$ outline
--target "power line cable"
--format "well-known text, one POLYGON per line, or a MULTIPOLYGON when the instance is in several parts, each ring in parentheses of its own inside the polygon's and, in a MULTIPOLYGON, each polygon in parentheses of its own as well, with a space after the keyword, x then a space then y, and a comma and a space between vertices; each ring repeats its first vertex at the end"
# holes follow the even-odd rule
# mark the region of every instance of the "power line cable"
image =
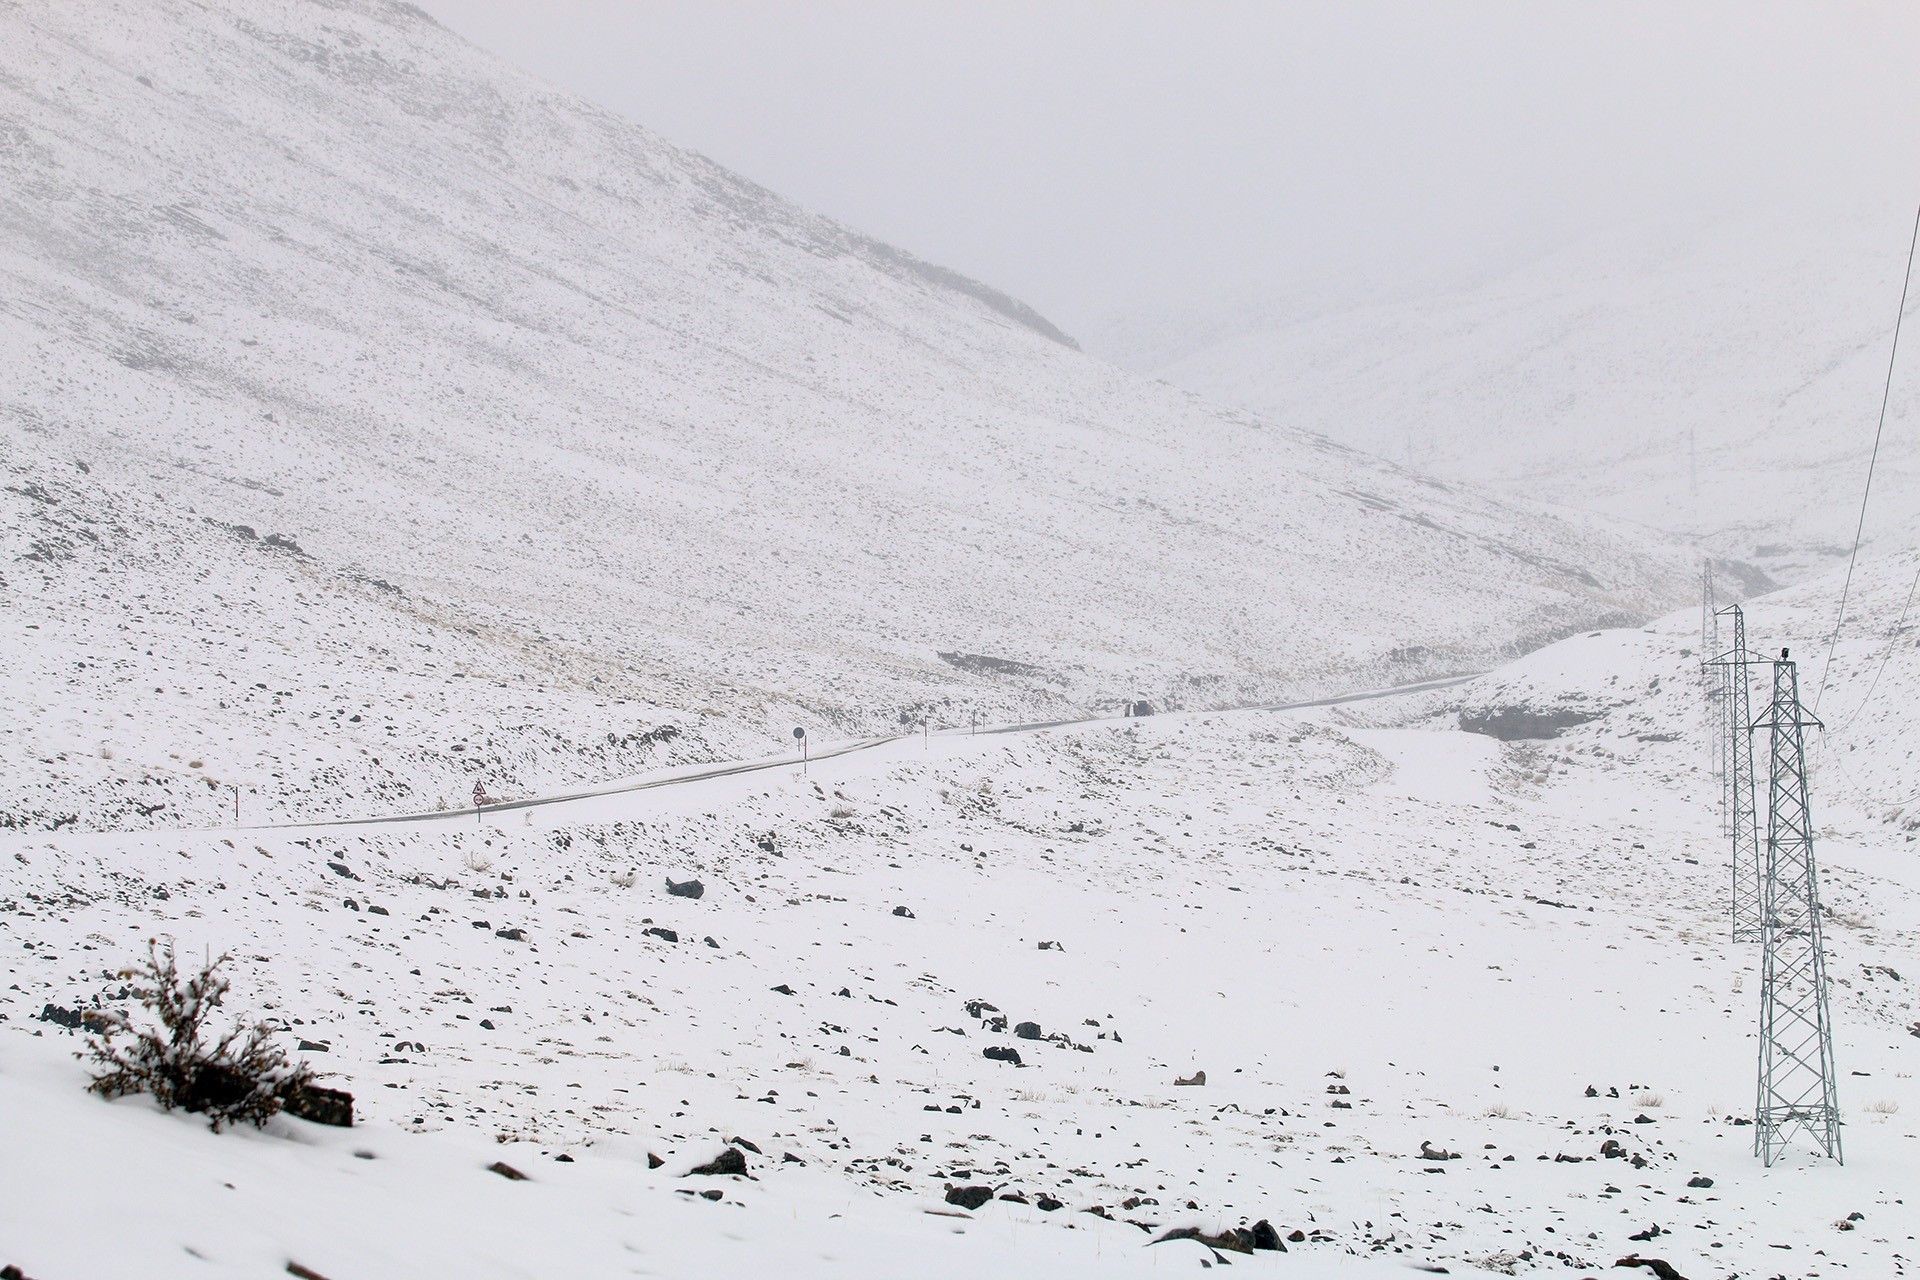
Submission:
POLYGON ((1869 498, 1889 401, 1900 332, 1913 270, 1915 247, 1920 245, 1920 207, 1916 208, 1915 230, 1910 240, 1910 249, 1896 321, 1880 413, 1861 504, 1860 513, 1837 614, 1814 703, 1816 714, 1823 695, 1844 617, 1852 578, 1862 537, 1869 498))
POLYGON ((1877 687, 1896 646, 1910 612, 1917 591, 1920 591, 1920 570, 1917 570, 1902 612, 1888 641, 1868 690, 1860 705, 1835 732, 1843 735, 1865 710, 1872 700, 1877 687))

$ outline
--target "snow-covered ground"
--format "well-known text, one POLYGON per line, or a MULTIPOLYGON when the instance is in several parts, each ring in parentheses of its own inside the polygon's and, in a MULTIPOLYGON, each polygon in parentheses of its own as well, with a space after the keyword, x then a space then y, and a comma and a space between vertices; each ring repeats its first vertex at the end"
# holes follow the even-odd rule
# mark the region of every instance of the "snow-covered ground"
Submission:
POLYGON ((241 790, 243 816, 319 815, 342 800, 394 813, 459 798, 477 778, 517 794, 669 764, 764 753, 797 724, 852 735, 918 722, 1063 718, 1140 697, 1192 706, 1269 702, 1484 667, 1572 629, 1670 609, 1688 590, 1689 564, 1646 536, 1443 485, 1086 357, 1018 302, 822 218, 470 47, 410 6, 378 0, 87 0, 0 7, 0 655, 0 814, 24 826, 212 822, 241 790))
MULTIPOLYGON (((1169 1227, 1269 1223, 1304 1239, 1233 1263, 1298 1275, 1399 1274, 1406 1265, 1593 1276, 1630 1254, 1667 1259, 1685 1276, 1902 1274, 1920 1216, 1904 1200, 1919 1168, 1911 983, 1920 971, 1920 891, 1907 832, 1816 775, 1847 1159, 1843 1169, 1799 1149, 1769 1172, 1750 1155, 1757 954, 1726 937, 1727 860, 1702 740, 1697 621, 1689 612, 1641 629, 1578 636, 1457 689, 1294 712, 1193 713, 1028 732, 910 739, 816 764, 490 815, 364 828, 7 836, 0 1086, 14 1157, 0 1164, 0 1239, 27 1274, 265 1275, 292 1261, 326 1276, 725 1274, 754 1263, 797 1275, 1044 1275, 1196 1269, 1214 1255, 1195 1241, 1148 1243, 1169 1227), (362 1125, 348 1134, 281 1119, 266 1132, 210 1135, 196 1119, 87 1097, 73 1034, 35 1016, 114 994, 107 972, 153 935, 238 959, 236 1001, 268 1012, 356 1097, 362 1125), (1458 717, 1505 705, 1594 714, 1553 740, 1507 743, 1457 730, 1458 717), (733 1138, 749 1140, 750 1180, 685 1175, 733 1138), (944 1190, 977 1185, 1026 1199, 957 1210, 944 1190), (112 1232, 79 1231, 78 1205, 112 1205, 112 1232), (698 901, 664 892, 690 875, 706 886, 698 901), (487 1170, 498 1159, 530 1175, 513 1183, 487 1170)), ((1914 562, 1864 566, 1858 627, 1825 697, 1852 708, 1886 652, 1884 741, 1855 727, 1862 764, 1911 737, 1912 635, 1883 647, 1914 562)), ((1754 641, 1807 654, 1831 618, 1834 584, 1753 606, 1754 641)))

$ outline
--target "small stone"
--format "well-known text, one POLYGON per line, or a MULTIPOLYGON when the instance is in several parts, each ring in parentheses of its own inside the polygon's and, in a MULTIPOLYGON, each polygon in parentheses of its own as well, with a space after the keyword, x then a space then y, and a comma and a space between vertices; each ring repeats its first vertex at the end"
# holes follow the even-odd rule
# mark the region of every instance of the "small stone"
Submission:
POLYGON ((1714 1186, 1714 1179, 1703 1175, 1696 1175, 1689 1180, 1688 1187, 1698 1189, 1706 1189, 1714 1186))
POLYGON ((983 1051, 983 1057, 994 1060, 1008 1062, 1016 1066, 1022 1065, 1021 1056, 1017 1049, 1007 1046, 988 1046, 983 1051))
POLYGON ((304 1085, 289 1090, 282 1099, 282 1105, 287 1114, 321 1125, 349 1128, 353 1126, 353 1098, 349 1092, 314 1085, 304 1085))
POLYGON ((915 918, 914 913, 908 908, 904 906, 896 906, 891 913, 896 917, 911 919, 915 918))
POLYGON ((698 900, 704 895, 704 885, 697 879, 693 879, 683 882, 675 882, 669 876, 666 880, 667 891, 670 895, 698 900))
POLYGON ((758 1155, 763 1154, 761 1148, 749 1140, 735 1136, 727 1140, 732 1144, 758 1155))
POLYGON ((495 937, 511 941, 524 941, 528 938, 525 929, 517 927, 495 930, 495 937))
POLYGON ((787 984, 784 983, 771 988, 773 992, 791 996, 797 993, 787 984))
POLYGON ((689 1170, 689 1175, 713 1176, 746 1175, 749 1170, 743 1154, 736 1147, 727 1146, 712 1160, 689 1170))
POLYGON ((977 1185, 960 1187, 949 1187, 945 1194, 945 1203, 962 1207, 970 1211, 977 1210, 995 1196, 992 1187, 977 1185))
POLYGON ((664 1166, 665 1162, 662 1158, 652 1153, 647 1153, 647 1164, 649 1169, 657 1169, 664 1166))
POLYGON ((700 1197, 711 1201, 718 1201, 723 1198, 724 1191, 717 1189, 710 1189, 699 1192, 700 1197))
POLYGON ((528 1180, 527 1175, 503 1161, 497 1161, 488 1166, 488 1170, 512 1181, 521 1181, 528 1180))
POLYGON ((488 1030, 496 1030, 495 1026, 490 1019, 482 1019, 478 1025, 482 1028, 488 1030))

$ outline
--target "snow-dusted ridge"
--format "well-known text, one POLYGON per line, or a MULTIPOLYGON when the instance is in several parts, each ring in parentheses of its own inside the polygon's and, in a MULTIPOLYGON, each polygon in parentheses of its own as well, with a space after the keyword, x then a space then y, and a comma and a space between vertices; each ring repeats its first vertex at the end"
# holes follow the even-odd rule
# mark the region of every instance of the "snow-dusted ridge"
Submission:
POLYGON ((1308 434, 1215 406, 1084 357, 1019 304, 807 212, 610 114, 539 85, 398 4, 90 0, 0 7, 0 553, 7 702, 0 724, 0 810, 25 826, 211 823, 240 795, 246 820, 452 804, 482 775, 499 794, 532 794, 669 764, 765 754, 796 724, 851 737, 915 722, 1081 716, 1135 696, 1188 707, 1273 702, 1481 667, 1587 625, 1653 614, 1685 597, 1687 569, 1640 535, 1422 480, 1308 434), (939 653, 984 654, 1036 675, 957 668, 939 653))

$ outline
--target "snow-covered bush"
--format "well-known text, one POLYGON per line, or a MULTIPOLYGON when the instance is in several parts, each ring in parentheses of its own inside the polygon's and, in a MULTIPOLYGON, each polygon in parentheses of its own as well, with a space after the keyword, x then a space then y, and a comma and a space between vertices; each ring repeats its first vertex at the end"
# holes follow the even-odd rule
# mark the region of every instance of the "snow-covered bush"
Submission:
POLYGON ((180 1109, 206 1115, 214 1131, 241 1120, 259 1126, 281 1109, 290 1093, 310 1087, 314 1077, 310 1066, 291 1063, 264 1023, 237 1024, 217 1040, 209 1042, 208 1018, 222 1003, 231 985, 220 969, 232 959, 225 954, 183 977, 172 947, 149 940, 148 958, 120 972, 145 1014, 113 1011, 106 1016, 107 1028, 88 1042, 94 1073, 89 1090, 110 1099, 136 1093, 149 1093, 164 1110, 180 1109))

